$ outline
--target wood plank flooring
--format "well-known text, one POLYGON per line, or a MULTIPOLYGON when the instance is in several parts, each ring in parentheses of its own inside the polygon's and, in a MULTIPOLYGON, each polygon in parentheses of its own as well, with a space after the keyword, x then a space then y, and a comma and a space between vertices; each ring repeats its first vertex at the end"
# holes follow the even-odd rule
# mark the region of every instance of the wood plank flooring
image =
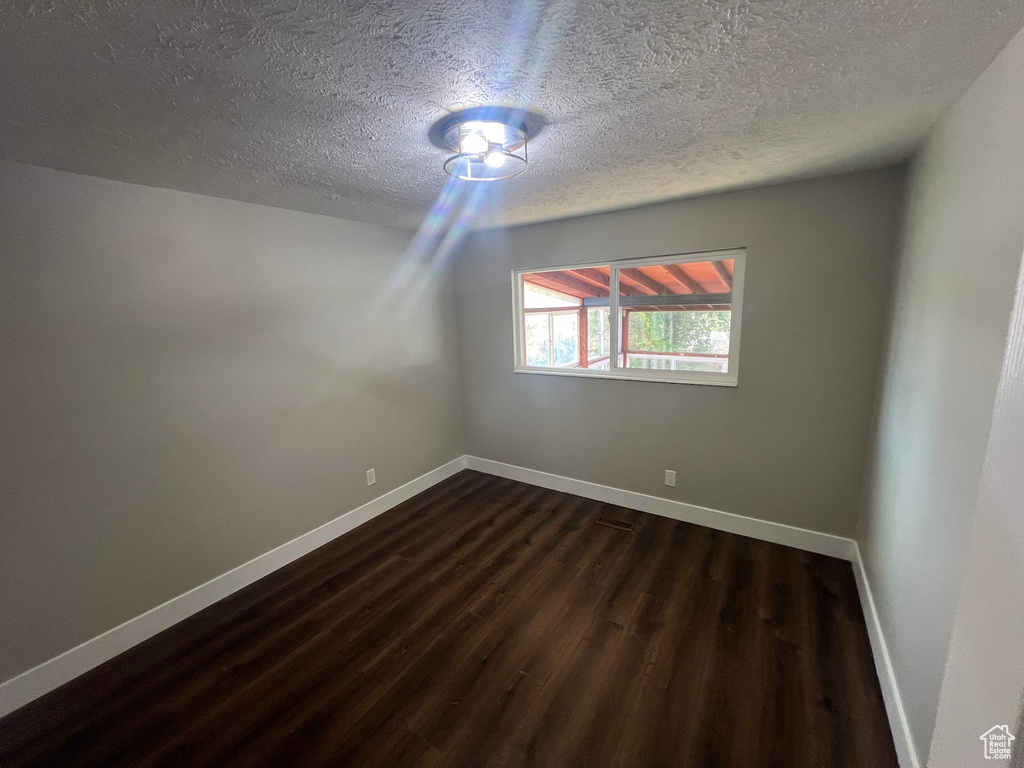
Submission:
POLYGON ((466 470, 0 721, 0 766, 495 766, 872 767, 898 766, 849 563, 466 470), (600 514, 637 523, 632 534, 593 524, 600 514))

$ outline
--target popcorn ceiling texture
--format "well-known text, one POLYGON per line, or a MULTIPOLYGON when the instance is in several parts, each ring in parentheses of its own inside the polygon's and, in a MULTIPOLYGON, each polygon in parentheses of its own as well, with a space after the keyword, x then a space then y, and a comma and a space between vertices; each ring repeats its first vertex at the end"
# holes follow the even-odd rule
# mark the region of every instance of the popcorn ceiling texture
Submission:
POLYGON ((530 147, 531 165, 524 175, 488 188, 482 223, 517 223, 554 218, 828 172, 880 165, 907 157, 941 112, 958 97, 1024 23, 1024 3, 1014 0, 442 0, 312 0, 301 2, 107 0, 55 2, 8 0, 0 9, 0 157, 47 167, 368 221, 416 227, 445 184, 442 153, 426 138, 430 124, 451 110, 492 102, 527 107, 545 116, 549 125, 530 147))

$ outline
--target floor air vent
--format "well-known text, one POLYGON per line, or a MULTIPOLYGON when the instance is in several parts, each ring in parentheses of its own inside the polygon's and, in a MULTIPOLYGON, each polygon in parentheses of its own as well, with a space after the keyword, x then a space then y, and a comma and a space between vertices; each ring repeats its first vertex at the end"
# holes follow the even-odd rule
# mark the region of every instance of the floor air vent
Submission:
POLYGON ((619 520, 604 516, 602 516, 597 518, 595 522, 600 525, 631 533, 635 530, 636 524, 627 521, 619 520))

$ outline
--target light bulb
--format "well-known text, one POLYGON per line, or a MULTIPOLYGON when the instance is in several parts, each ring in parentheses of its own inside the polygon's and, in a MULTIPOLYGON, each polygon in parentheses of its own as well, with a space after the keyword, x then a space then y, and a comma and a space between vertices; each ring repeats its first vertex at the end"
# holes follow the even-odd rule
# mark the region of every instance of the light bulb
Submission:
POLYGON ((506 138, 506 130, 504 125, 494 122, 483 122, 481 125, 481 131, 490 143, 494 143, 501 144, 505 142, 506 138))
POLYGON ((504 153, 500 151, 490 151, 485 157, 485 163, 492 168, 499 168, 503 167, 506 161, 506 158, 504 153))
POLYGON ((461 140, 461 149, 462 153, 474 154, 478 154, 486 151, 488 147, 488 143, 485 137, 479 133, 473 132, 463 136, 461 140))

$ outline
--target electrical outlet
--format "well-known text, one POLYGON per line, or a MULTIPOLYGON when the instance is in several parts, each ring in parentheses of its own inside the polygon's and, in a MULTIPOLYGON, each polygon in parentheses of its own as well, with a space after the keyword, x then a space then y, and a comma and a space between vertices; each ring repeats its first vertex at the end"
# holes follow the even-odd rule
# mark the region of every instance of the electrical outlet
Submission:
POLYGON ((375 469, 372 468, 366 471, 366 476, 367 486, 375 484, 376 480, 375 469))
POLYGON ((666 486, 676 487, 676 471, 670 470, 665 470, 665 475, 664 482, 666 486))

